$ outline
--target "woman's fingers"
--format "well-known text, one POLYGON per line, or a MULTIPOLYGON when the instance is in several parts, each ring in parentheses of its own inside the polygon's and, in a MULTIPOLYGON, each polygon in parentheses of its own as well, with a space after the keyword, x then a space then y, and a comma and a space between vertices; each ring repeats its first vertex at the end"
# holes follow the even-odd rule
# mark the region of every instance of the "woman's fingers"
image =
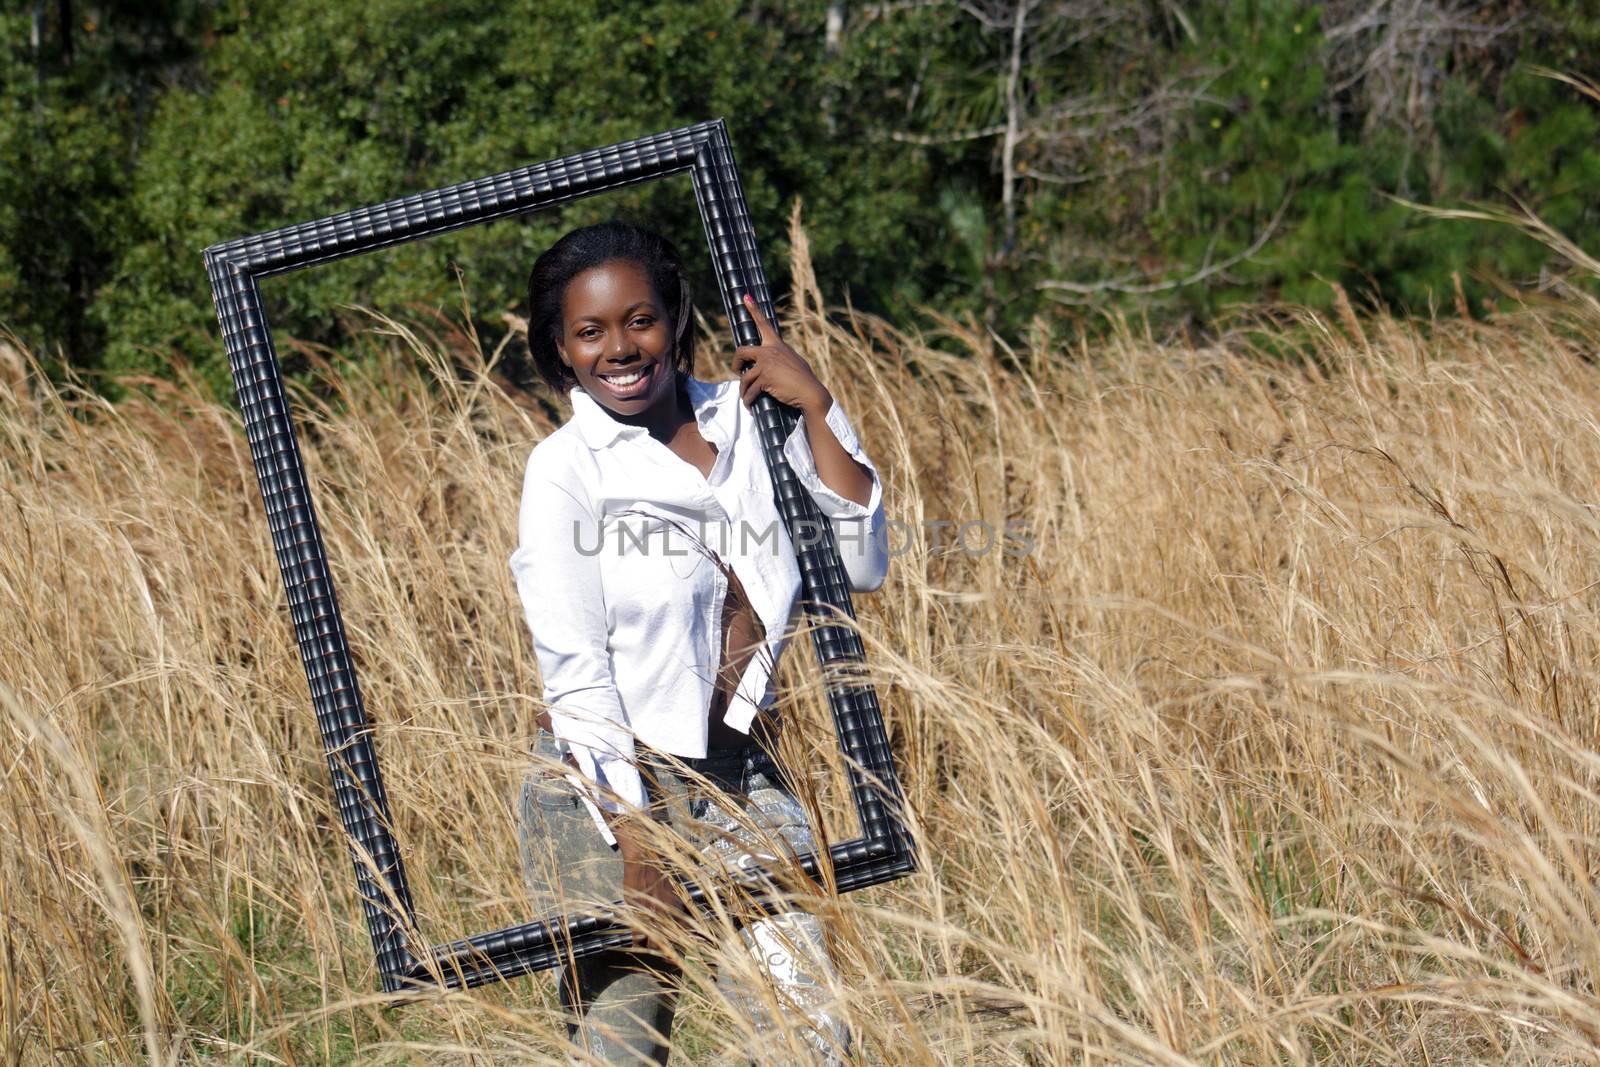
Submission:
POLYGON ((765 392, 779 403, 804 410, 828 402, 827 392, 804 359, 778 337, 773 321, 766 316, 750 295, 746 294, 743 301, 761 335, 761 344, 735 349, 733 367, 740 378, 740 396, 745 406, 750 407, 760 393, 765 392))
MULTIPOLYGON (((733 369, 740 379, 744 383, 754 376, 758 376, 765 368, 768 349, 758 346, 744 346, 735 350, 733 361, 733 369)), ((741 395, 745 395, 745 385, 741 384, 741 395)))
POLYGON ((746 293, 744 297, 744 303, 760 335, 762 345, 770 345, 781 343, 781 338, 775 326, 762 310, 752 294, 746 293))
POLYGON ((741 400, 747 407, 751 405, 764 388, 762 383, 763 369, 759 364, 755 364, 742 375, 740 382, 740 394, 741 400))
POLYGON ((748 347, 737 350, 734 365, 739 376, 740 396, 746 407, 752 405, 759 394, 765 392, 781 404, 806 410, 827 400, 826 391, 804 360, 781 342, 779 347, 748 347))

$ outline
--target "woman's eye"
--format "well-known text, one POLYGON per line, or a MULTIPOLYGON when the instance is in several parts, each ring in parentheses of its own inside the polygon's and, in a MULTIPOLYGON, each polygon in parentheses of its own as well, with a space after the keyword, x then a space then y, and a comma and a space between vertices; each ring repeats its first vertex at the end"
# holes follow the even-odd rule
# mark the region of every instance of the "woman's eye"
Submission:
POLYGON ((642 316, 633 320, 631 325, 635 328, 643 329, 652 326, 655 322, 654 318, 642 316))
POLYGON ((577 337, 582 340, 592 340, 599 336, 599 331, 594 328, 587 328, 578 332, 577 337))

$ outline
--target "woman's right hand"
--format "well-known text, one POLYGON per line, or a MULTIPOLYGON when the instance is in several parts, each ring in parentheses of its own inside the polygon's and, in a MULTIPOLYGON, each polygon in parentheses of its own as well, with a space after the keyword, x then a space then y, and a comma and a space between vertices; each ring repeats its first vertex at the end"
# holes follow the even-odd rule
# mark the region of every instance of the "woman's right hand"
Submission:
MULTIPOLYGON (((636 816, 612 818, 611 828, 623 860, 623 903, 628 907, 648 914, 642 917, 645 925, 653 921, 662 924, 677 923, 687 912, 675 882, 668 874, 659 857, 649 846, 647 836, 652 829, 636 816)), ((656 951, 660 948, 642 929, 634 935, 634 948, 656 951)))

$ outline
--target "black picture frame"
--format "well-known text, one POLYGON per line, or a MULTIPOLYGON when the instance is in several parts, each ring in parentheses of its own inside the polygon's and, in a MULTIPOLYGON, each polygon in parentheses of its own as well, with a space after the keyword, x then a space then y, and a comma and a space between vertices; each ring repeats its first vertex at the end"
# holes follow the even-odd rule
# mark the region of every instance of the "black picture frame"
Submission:
MULTIPOLYGON (((428 947, 411 943, 405 929, 415 929, 411 894, 391 824, 385 790, 319 528, 260 285, 262 279, 689 171, 723 303, 739 344, 758 344, 758 334, 741 300, 748 291, 772 317, 770 294, 725 123, 717 119, 211 246, 205 260, 234 384, 344 829, 348 835, 361 899, 384 990, 394 992, 430 986, 469 987, 553 966, 569 954, 581 956, 628 944, 630 933, 602 916, 553 916, 428 947)), ((849 590, 830 527, 783 458, 782 446, 798 415, 763 395, 754 409, 779 508, 797 552, 808 614, 862 837, 830 846, 831 881, 841 893, 885 882, 912 872, 916 863, 902 815, 898 778, 876 693, 855 668, 866 660, 859 636, 843 619, 855 619, 849 590)), ((815 854, 803 861, 812 878, 825 878, 815 854)), ((690 886, 691 896, 703 903, 704 890, 690 886)))

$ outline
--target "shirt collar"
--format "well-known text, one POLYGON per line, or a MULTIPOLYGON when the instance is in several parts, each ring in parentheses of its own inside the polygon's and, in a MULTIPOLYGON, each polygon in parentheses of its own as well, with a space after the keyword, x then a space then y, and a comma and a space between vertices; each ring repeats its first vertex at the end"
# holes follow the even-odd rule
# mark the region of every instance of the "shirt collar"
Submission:
POLYGON ((614 419, 605 408, 580 387, 574 387, 569 394, 574 414, 574 420, 581 435, 592 450, 599 450, 607 447, 620 437, 637 435, 646 431, 639 427, 631 426, 614 419))
POLYGON ((735 438, 740 405, 737 380, 710 384, 691 377, 687 381, 687 390, 702 436, 720 450, 725 449, 735 438))
MULTIPOLYGON (((698 424, 707 440, 722 448, 734 439, 739 408, 737 382, 707 383, 689 376, 685 385, 698 424)), ((608 447, 620 438, 631 438, 646 432, 643 428, 620 422, 611 415, 607 409, 580 387, 574 387, 569 394, 578 430, 590 448, 597 451, 608 447)))

